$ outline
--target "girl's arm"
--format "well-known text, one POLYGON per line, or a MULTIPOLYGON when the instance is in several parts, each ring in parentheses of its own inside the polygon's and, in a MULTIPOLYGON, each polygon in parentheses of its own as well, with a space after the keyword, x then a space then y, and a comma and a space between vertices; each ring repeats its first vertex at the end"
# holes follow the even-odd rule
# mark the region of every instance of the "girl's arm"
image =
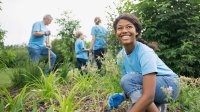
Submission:
POLYGON ((83 48, 82 47, 82 51, 85 52, 89 52, 89 49, 83 48))
POLYGON ((95 37, 93 35, 90 45, 90 49, 89 47, 90 50, 93 49, 94 44, 95 40, 95 37))
POLYGON ((145 112, 143 111, 148 110, 148 112, 159 112, 158 108, 156 107, 154 103, 154 99, 156 87, 156 75, 155 73, 152 73, 144 75, 143 80, 143 90, 142 97, 139 99, 131 110, 131 112, 145 112))

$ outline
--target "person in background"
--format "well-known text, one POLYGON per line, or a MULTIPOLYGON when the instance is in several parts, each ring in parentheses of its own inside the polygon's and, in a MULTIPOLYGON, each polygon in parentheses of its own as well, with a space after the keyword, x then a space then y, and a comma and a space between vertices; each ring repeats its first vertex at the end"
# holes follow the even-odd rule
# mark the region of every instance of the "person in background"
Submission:
POLYGON ((101 61, 104 60, 104 54, 106 50, 106 37, 108 36, 108 32, 107 29, 100 25, 101 21, 100 17, 95 17, 94 21, 95 25, 92 27, 91 31, 92 39, 91 41, 89 50, 92 51, 90 50, 94 50, 94 58, 96 62, 98 69, 101 69, 102 63, 101 61))
MULTIPOLYGON (((32 29, 30 39, 28 44, 28 48, 29 54, 31 61, 38 62, 39 62, 40 57, 41 55, 45 57, 46 58, 48 58, 48 50, 50 50, 50 43, 47 43, 47 39, 51 33, 47 28, 47 24, 48 26, 52 21, 53 19, 51 15, 48 14, 44 16, 42 21, 35 22, 32 26, 32 29), (46 46, 45 44, 46 41, 46 46)), ((54 66, 56 60, 56 56, 51 50, 50 52, 51 68, 47 70, 46 69, 46 74, 47 73, 51 72, 54 66)))
POLYGON ((153 49, 146 45, 136 40, 140 37, 142 28, 141 24, 135 15, 127 14, 123 14, 116 18, 113 24, 114 30, 116 35, 124 48, 119 52, 117 61, 121 69, 122 74, 121 83, 123 91, 122 93, 116 93, 110 96, 108 100, 109 107, 107 108, 110 110, 117 107, 128 97, 132 102, 129 111, 134 112, 157 112, 161 111, 157 108, 168 101, 165 99, 170 97, 174 101, 178 96, 180 91, 179 83, 179 79, 178 75, 171 70, 158 56, 153 49))
POLYGON ((77 62, 77 66, 79 70, 82 70, 82 67, 85 66, 86 66, 88 59, 88 51, 90 50, 86 49, 86 46, 84 40, 84 36, 82 32, 78 31, 77 31, 75 35, 77 38, 77 39, 75 43, 75 49, 77 62))

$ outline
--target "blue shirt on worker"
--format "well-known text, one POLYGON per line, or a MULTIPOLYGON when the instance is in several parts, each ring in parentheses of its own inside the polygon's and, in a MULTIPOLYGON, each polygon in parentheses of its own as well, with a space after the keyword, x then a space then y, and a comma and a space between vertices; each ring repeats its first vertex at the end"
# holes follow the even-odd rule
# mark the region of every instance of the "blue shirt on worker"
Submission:
POLYGON ((96 26, 93 26, 91 31, 91 35, 95 37, 95 40, 93 50, 96 50, 101 48, 105 48, 106 46, 106 37, 108 34, 107 28, 106 30, 103 26, 99 25, 94 25, 96 26))
POLYGON ((37 48, 35 49, 42 47, 46 46, 45 45, 45 39, 48 37, 44 35, 40 36, 37 36, 37 37, 32 33, 37 32, 43 32, 48 31, 47 26, 46 28, 45 24, 41 21, 34 23, 32 27, 31 35, 28 46, 31 48, 37 48))
POLYGON ((78 38, 75 43, 75 46, 76 58, 88 59, 88 52, 83 51, 81 50, 86 49, 85 43, 82 39, 78 38))
POLYGON ((154 51, 154 50, 149 47, 146 45, 137 41, 136 40, 136 45, 133 51, 128 55, 126 53, 125 49, 123 48, 119 53, 117 57, 117 62, 120 66, 121 67, 121 71, 123 75, 128 74, 132 72, 137 73, 141 73, 139 74, 145 75, 151 73, 156 73, 157 76, 167 76, 178 77, 178 75, 173 72, 157 55, 154 51))

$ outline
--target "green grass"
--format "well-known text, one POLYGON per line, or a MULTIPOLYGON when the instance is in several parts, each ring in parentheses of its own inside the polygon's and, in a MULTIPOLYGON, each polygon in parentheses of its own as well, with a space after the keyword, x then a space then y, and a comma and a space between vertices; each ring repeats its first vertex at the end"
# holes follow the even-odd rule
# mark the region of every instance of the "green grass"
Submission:
POLYGON ((1 70, 0 73, 0 87, 10 87, 12 85, 10 77, 12 75, 12 71, 14 70, 10 69, 3 69, 5 70, 1 70))

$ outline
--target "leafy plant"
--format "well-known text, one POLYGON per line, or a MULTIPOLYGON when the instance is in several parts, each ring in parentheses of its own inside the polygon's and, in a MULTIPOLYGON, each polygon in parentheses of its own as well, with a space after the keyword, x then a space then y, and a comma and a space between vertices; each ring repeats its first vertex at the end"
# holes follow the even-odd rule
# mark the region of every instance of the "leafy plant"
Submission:
POLYGON ((56 39, 56 40, 52 42, 52 48, 59 57, 58 58, 61 63, 73 63, 72 65, 72 67, 75 62, 75 56, 74 52, 75 48, 74 49, 75 39, 76 39, 74 34, 76 30, 80 27, 79 22, 78 20, 72 19, 72 17, 70 17, 71 12, 69 12, 65 11, 61 16, 61 18, 56 19, 56 23, 59 25, 60 29, 59 33, 57 34, 62 38, 60 39, 56 39))
POLYGON ((3 49, 5 50, 0 50, 0 66, 3 67, 3 68, 12 66, 15 60, 16 56, 15 52, 11 49, 3 49))
POLYGON ((49 76, 47 77, 42 71, 40 67, 39 69, 41 73, 42 74, 40 78, 37 79, 30 83, 29 83, 31 87, 34 87, 34 90, 31 91, 38 93, 41 98, 42 98, 41 101, 45 100, 50 101, 50 100, 55 98, 55 94, 57 94, 58 90, 58 89, 57 85, 59 80, 60 80, 60 77, 56 77, 55 74, 56 76, 56 71, 55 73, 51 72, 49 76))
POLYGON ((181 79, 180 84, 180 89, 181 87, 180 91, 181 90, 179 95, 176 101, 170 101, 170 105, 168 106, 168 110, 171 112, 183 111, 186 112, 186 111, 189 112, 196 112, 200 111, 200 109, 195 107, 200 105, 198 102, 200 99, 199 94, 198 96, 199 92, 199 80, 198 78, 196 79, 183 76, 181 76, 180 79, 181 79))
POLYGON ((158 52, 159 55, 176 73, 188 76, 199 77, 200 73, 198 69, 200 64, 198 52, 199 52, 200 36, 199 29, 200 31, 200 16, 199 12, 200 8, 199 4, 200 4, 198 0, 194 1, 195 0, 175 0, 177 1, 171 0, 166 1, 164 0, 155 1, 149 0, 141 0, 138 4, 134 5, 134 13, 139 17, 142 22, 144 26, 143 37, 144 38, 149 41, 157 41, 159 44, 160 52, 158 52))
MULTIPOLYGON (((4 46, 4 41, 3 43, 4 39, 5 35, 6 35, 6 31, 1 28, 1 24, 0 26, 0 48, 1 50, 4 46)), ((1 8, 0 6, 0 10, 1 12, 1 8)), ((1 2, 0 1, 0 3, 1 3, 1 2)))
POLYGON ((5 87, 2 87, 1 90, 2 95, 6 96, 5 97, 1 96, 3 98, 2 100, 4 103, 5 105, 6 103, 5 108, 6 110, 12 112, 14 112, 25 111, 24 102, 25 104, 26 94, 25 95, 27 87, 25 86, 24 86, 20 93, 16 96, 13 98, 12 97, 8 91, 5 87))
POLYGON ((4 104, 2 98, 0 101, 0 111, 3 112, 4 112, 4 104))
POLYGON ((45 64, 41 62, 40 64, 39 62, 39 65, 37 63, 32 63, 28 61, 25 62, 24 60, 24 64, 20 66, 19 66, 13 70, 13 75, 10 76, 12 77, 10 77, 13 84, 13 87, 22 87, 28 83, 30 83, 34 82, 34 81, 39 79, 41 75, 40 68, 39 66, 40 66, 43 67, 41 66, 45 64))

